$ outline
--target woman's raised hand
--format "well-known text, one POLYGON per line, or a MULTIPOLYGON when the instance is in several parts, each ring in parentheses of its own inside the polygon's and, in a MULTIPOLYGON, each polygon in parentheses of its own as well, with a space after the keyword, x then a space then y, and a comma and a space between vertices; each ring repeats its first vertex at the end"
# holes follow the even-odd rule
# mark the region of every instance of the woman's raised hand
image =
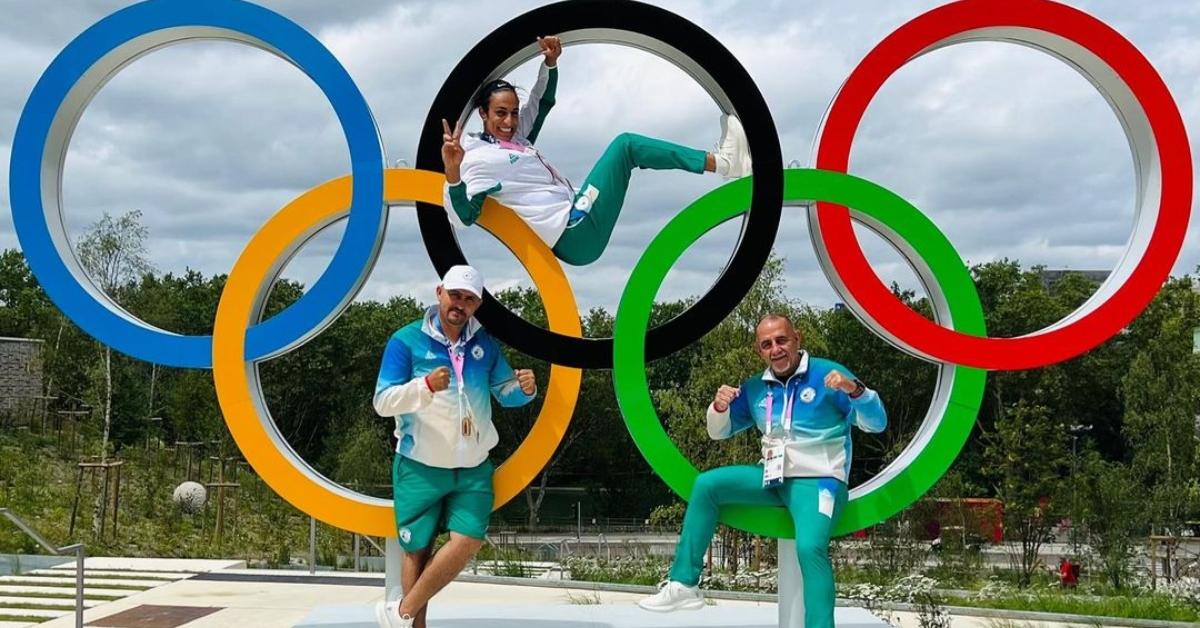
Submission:
POLYGON ((560 38, 556 36, 547 36, 543 37, 538 37, 538 43, 545 58, 545 62, 548 67, 555 67, 558 58, 562 52, 562 46, 560 38))
POLYGON ((443 145, 441 151, 442 158, 447 177, 447 181, 452 184, 456 183, 460 180, 459 170, 465 154, 460 141, 463 130, 462 121, 457 122, 452 132, 447 120, 443 118, 443 145))

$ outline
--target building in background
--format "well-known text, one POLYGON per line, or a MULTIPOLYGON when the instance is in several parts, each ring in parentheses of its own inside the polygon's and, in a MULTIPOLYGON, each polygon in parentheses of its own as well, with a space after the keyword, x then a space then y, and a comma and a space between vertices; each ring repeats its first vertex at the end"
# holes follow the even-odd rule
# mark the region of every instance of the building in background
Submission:
POLYGON ((1105 281, 1112 272, 1107 270, 1091 270, 1048 269, 1040 271, 1040 276, 1045 287, 1049 292, 1066 274, 1078 274, 1091 281, 1098 286, 1105 281))

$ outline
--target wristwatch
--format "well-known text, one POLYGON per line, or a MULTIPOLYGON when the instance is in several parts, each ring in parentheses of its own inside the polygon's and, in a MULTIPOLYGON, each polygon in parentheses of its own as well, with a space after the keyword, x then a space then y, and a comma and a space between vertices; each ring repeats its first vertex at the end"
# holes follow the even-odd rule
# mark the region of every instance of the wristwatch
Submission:
POLYGON ((864 383, 855 377, 854 381, 855 385, 855 389, 848 394, 851 399, 856 399, 866 392, 866 387, 864 383))

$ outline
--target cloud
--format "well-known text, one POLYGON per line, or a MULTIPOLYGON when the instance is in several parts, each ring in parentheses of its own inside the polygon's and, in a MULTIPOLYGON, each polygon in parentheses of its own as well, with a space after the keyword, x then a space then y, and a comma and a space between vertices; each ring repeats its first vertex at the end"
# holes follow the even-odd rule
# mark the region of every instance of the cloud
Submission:
MULTIPOLYGON (((972 43, 938 51, 912 62, 890 79, 868 109, 854 144, 851 172, 883 184, 913 202, 944 231, 964 259, 979 261, 1008 257, 1052 267, 1110 268, 1119 257, 1132 225, 1134 185, 1131 159, 1120 125, 1090 84, 1064 64, 1038 51, 1001 43, 972 43)), ((200 42, 171 47, 137 60, 107 84, 82 117, 67 158, 64 185, 68 228, 76 237, 105 212, 141 209, 151 233, 150 254, 156 268, 225 273, 256 229, 280 207, 312 186, 349 171, 348 151, 332 106, 304 73, 269 54, 230 43, 200 42)), ((352 76, 372 108, 389 159, 411 159, 429 104, 448 72, 479 38, 536 2, 427 2, 280 0, 263 3, 302 25, 327 45, 352 76)), ((784 157, 808 164, 821 117, 848 73, 882 37, 935 2, 668 2, 663 5, 706 28, 738 57, 764 94, 780 133, 784 157)), ((578 183, 614 135, 629 130, 705 149, 717 141, 719 111, 685 72, 642 51, 602 45, 571 47, 563 56, 558 102, 538 145, 562 172, 578 183)), ((76 34, 124 2, 52 3, 8 0, 0 20, 0 165, 7 165, 12 137, 25 97, 52 57, 76 34)), ((626 279, 650 240, 681 208, 720 183, 714 176, 638 171, 607 253, 591 267, 566 269, 581 307, 615 307, 626 279)), ((1200 135, 1200 8, 1185 0, 1144 5, 1112 1, 1079 4, 1120 31, 1146 54, 1174 93, 1193 139, 1200 135)), ((411 209, 394 208, 380 260, 359 298, 384 299, 400 293, 428 300, 434 276, 411 209)), ((740 226, 731 222, 700 239, 684 254, 662 288, 662 299, 700 294, 716 279, 735 247, 740 226)), ((774 247, 788 259, 788 291, 798 298, 825 306, 837 300, 815 263, 802 209, 787 208, 774 247)), ((504 247, 478 228, 457 234, 463 247, 495 286, 530 285, 529 277, 504 247)), ((311 285, 340 242, 336 228, 311 241, 287 268, 287 275, 311 285)), ((915 278, 899 257, 874 236, 861 236, 881 278, 915 288, 915 278)), ((17 246, 5 193, 0 215, 0 248, 17 246)), ((1194 229, 1175 272, 1190 272, 1200 261, 1194 229)), ((532 84, 535 66, 527 63, 512 75, 522 85, 532 84)))

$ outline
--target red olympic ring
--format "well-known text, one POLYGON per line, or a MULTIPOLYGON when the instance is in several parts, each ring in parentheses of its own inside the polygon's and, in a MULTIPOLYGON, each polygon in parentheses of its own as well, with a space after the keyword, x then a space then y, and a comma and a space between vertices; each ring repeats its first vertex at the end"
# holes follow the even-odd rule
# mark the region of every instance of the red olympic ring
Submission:
POLYGON ((1080 11, 1048 0, 963 0, 934 9, 909 22, 881 41, 852 73, 833 102, 818 142, 816 168, 848 173, 850 147, 863 114, 884 81, 908 61, 932 49, 968 38, 975 31, 985 38, 987 29, 1028 29, 1056 36, 1082 47, 1108 65, 1129 90, 1148 121, 1159 160, 1147 166, 1160 169, 1161 191, 1156 219, 1143 256, 1121 286, 1091 310, 1030 335, 1008 338, 971 336, 939 326, 907 307, 883 284, 865 258, 853 230, 847 208, 818 202, 817 221, 833 270, 865 313, 905 345, 936 359, 974 367, 998 370, 1028 369, 1058 362, 1088 351, 1119 332, 1150 303, 1169 274, 1185 239, 1192 198, 1192 170, 1189 144, 1181 115, 1164 82, 1144 56, 1127 40, 1104 23, 1080 11))

